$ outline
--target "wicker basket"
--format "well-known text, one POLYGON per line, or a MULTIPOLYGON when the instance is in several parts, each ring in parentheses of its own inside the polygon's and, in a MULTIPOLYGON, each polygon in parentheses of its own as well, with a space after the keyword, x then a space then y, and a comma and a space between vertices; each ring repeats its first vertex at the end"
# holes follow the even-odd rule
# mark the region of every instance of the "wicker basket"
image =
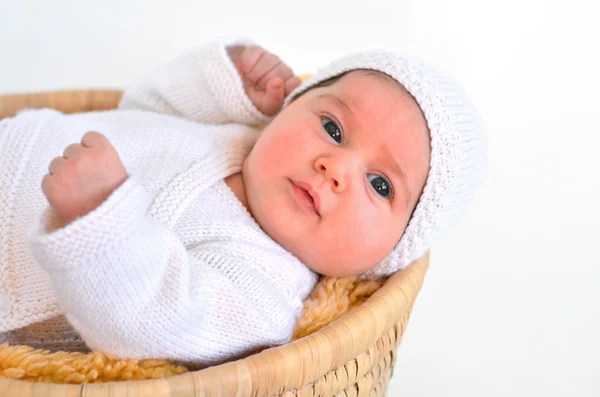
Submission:
MULTIPOLYGON (((34 383, 0 378, 0 397, 56 396, 83 397, 167 396, 188 397, 213 396, 228 397, 281 396, 285 397, 300 396, 384 396, 396 358, 396 350, 407 324, 413 303, 422 284, 429 262, 429 254, 411 264, 407 269, 391 276, 382 287, 362 305, 320 331, 286 345, 265 350, 247 358, 194 372, 156 380, 75 385, 34 383)), ((14 115, 19 109, 50 107, 67 113, 115 108, 121 96, 121 91, 68 91, 0 96, 0 118, 14 115)))

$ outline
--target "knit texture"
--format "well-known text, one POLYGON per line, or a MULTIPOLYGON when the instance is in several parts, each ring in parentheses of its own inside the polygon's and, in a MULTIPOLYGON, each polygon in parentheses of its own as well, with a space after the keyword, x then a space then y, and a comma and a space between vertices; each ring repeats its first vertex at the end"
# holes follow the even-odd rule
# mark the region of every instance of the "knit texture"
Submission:
POLYGON ((458 84, 426 63, 400 54, 380 51, 352 54, 337 60, 314 74, 286 98, 286 104, 320 82, 356 69, 368 69, 383 72, 398 81, 414 98, 424 114, 430 133, 431 153, 429 174, 422 194, 403 235, 393 251, 377 266, 363 273, 360 277, 375 278, 389 275, 405 267, 422 256, 451 228, 464 216, 477 191, 485 179, 487 164, 487 148, 486 137, 481 119, 474 107, 458 84))
MULTIPOLYGON (((126 92, 119 110, 67 115, 48 110, 22 112, 13 119, 0 121, 0 282, 0 294, 5 300, 0 317, 0 336, 9 341, 17 329, 64 315, 89 347, 117 357, 170 359, 204 366, 219 363, 258 349, 289 342, 303 302, 315 285, 317 276, 265 234, 224 182, 224 178, 241 170, 242 162, 255 142, 258 130, 252 126, 266 121, 245 95, 243 85, 222 44, 214 43, 188 52, 154 73, 142 83, 126 92), (101 131, 111 141, 131 176, 94 211, 61 228, 41 191, 40 183, 52 158, 61 154, 66 146, 79 141, 87 130, 101 131)), ((76 342, 68 332, 62 333, 38 328, 19 342, 39 346, 41 342, 57 346, 76 342)))
MULTIPOLYGON (((0 377, 36 382, 81 384, 120 381, 130 381, 161 378, 186 372, 191 369, 165 360, 118 360, 99 351, 88 352, 75 352, 55 351, 49 346, 42 349, 34 345, 19 345, 21 339, 16 339, 7 344, 0 344, 0 377)), ((301 317, 296 324, 293 339, 298 339, 316 332, 344 315, 365 301, 384 284, 384 279, 374 281, 359 280, 355 277, 341 278, 323 277, 305 302, 301 317)), ((52 329, 63 333, 69 327, 61 316, 52 320, 52 329)), ((40 326, 36 324, 21 331, 22 338, 40 326)))

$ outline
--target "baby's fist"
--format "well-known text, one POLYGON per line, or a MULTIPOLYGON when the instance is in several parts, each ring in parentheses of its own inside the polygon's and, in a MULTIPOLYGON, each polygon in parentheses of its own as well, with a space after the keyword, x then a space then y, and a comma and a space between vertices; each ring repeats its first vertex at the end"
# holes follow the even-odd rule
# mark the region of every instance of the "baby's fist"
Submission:
POLYGON ((301 81, 293 72, 291 68, 284 63, 275 55, 270 53, 260 46, 251 45, 244 47, 230 47, 228 51, 242 79, 246 93, 254 105, 263 113, 268 116, 272 116, 280 110, 283 105, 285 97, 300 85, 301 81))
POLYGON ((48 166, 49 173, 42 178, 42 190, 55 214, 63 220, 65 226, 77 218, 87 214, 96 208, 116 189, 127 179, 128 175, 126 170, 113 146, 105 136, 97 132, 90 131, 85 134, 79 143, 69 145, 64 151, 63 156, 54 158, 48 166))

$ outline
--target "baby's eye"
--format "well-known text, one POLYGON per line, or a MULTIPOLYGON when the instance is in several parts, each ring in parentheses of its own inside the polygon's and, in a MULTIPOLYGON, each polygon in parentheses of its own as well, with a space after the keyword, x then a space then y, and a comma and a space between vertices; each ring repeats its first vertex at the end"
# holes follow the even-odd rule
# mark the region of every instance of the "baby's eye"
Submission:
POLYGON ((385 198, 389 198, 391 193, 391 184, 387 180, 380 176, 371 174, 366 174, 372 186, 379 195, 385 198))
POLYGON ((342 135, 340 129, 334 122, 327 118, 322 118, 322 124, 325 130, 338 144, 341 143, 342 137, 342 135))

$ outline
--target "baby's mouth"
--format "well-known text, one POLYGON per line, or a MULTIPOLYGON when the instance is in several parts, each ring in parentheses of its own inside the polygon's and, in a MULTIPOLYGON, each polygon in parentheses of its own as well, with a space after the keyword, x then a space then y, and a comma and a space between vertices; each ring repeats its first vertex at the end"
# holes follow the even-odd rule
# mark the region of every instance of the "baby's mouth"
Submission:
POLYGON ((314 200, 307 191, 305 191, 308 197, 307 198, 310 202, 312 207, 314 208, 314 200))
POLYGON ((303 183, 299 182, 298 183, 291 181, 294 194, 297 200, 301 207, 310 212, 320 217, 320 215, 316 205, 314 198, 310 195, 308 190, 303 187, 303 183))

